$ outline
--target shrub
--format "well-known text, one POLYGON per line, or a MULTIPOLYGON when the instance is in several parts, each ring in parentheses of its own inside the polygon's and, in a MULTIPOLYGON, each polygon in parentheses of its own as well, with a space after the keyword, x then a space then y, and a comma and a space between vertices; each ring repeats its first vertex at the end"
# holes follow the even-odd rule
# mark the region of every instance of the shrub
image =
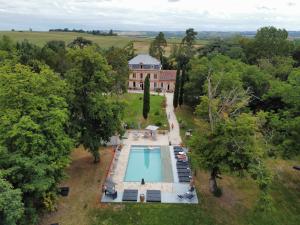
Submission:
POLYGON ((185 129, 187 125, 186 122, 182 121, 178 124, 181 126, 179 127, 183 129, 184 127, 185 129))
POLYGON ((158 112, 157 110, 154 114, 154 115, 159 116, 160 114, 159 110, 158 112))
POLYGON ((156 120, 155 125, 160 127, 161 125, 162 127, 162 122, 161 121, 157 121, 156 120))

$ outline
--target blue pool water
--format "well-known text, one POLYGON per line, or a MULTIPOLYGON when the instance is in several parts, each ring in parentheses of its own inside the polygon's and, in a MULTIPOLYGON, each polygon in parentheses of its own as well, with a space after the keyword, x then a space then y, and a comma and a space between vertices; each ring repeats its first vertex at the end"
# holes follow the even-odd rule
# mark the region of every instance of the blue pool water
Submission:
POLYGON ((160 182, 162 179, 162 171, 161 154, 160 147, 153 147, 149 148, 146 146, 132 146, 130 152, 125 176, 124 181, 129 182, 140 182, 143 177, 146 182, 160 182))

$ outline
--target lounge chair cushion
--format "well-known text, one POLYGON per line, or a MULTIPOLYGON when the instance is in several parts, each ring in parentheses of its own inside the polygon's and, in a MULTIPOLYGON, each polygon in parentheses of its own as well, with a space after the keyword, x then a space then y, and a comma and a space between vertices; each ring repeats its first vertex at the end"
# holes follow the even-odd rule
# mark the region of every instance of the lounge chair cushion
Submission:
POLYGON ((159 190, 147 190, 146 195, 146 201, 149 202, 161 202, 161 191, 159 190))
POLYGON ((134 189, 125 189, 123 194, 122 201, 137 201, 138 197, 138 190, 134 189))

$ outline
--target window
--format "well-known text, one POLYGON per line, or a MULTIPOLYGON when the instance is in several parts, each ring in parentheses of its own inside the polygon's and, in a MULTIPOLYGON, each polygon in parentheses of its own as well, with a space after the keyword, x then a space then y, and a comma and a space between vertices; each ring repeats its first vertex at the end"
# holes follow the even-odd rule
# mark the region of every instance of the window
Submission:
POLYGON ((154 79, 157 79, 157 74, 154 74, 154 79))
POLYGON ((140 65, 140 69, 143 69, 143 65, 141 63, 140 65))
POLYGON ((136 87, 136 83, 134 81, 133 83, 133 87, 135 88, 136 87))
POLYGON ((142 80, 143 78, 143 74, 141 72, 140 77, 142 80))
POLYGON ((158 87, 157 86, 157 83, 155 81, 154 83, 154 88, 158 87))
POLYGON ((133 78, 136 78, 136 73, 133 73, 133 78))
POLYGON ((161 83, 161 88, 163 88, 163 83, 161 83))

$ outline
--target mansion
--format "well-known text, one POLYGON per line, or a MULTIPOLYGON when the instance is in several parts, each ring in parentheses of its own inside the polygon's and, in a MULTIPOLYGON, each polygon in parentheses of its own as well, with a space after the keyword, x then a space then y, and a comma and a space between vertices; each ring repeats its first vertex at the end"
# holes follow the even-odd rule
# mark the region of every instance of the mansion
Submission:
POLYGON ((176 70, 162 70, 162 66, 160 61, 147 54, 140 54, 135 57, 128 62, 130 71, 128 86, 129 89, 138 90, 144 90, 144 80, 148 75, 150 79, 150 91, 155 91, 160 90, 164 92, 173 92, 175 88, 176 76, 176 70))

